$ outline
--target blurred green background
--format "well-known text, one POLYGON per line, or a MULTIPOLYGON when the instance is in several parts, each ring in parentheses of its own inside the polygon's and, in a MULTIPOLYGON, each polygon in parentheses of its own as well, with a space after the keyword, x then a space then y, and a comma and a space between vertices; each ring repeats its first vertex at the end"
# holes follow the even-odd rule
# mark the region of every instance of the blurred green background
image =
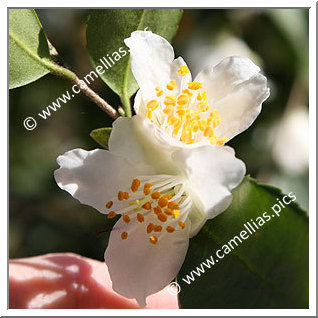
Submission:
MULTIPOLYGON (((183 56, 195 76, 204 65, 218 63, 223 57, 231 55, 246 55, 262 68, 262 72, 267 76, 271 90, 271 96, 263 106, 263 111, 252 126, 228 144, 236 149, 237 156, 246 163, 248 173, 260 181, 281 187, 285 192, 294 191, 302 208, 308 209, 308 10, 298 9, 251 9, 213 10, 184 10, 178 33, 172 42, 177 56, 183 56)), ((111 119, 84 95, 79 94, 46 120, 39 121, 36 130, 28 131, 23 127, 23 120, 30 116, 38 118, 37 114, 72 86, 68 81, 51 75, 46 75, 38 81, 10 91, 9 97, 9 258, 25 257, 53 252, 73 252, 102 261, 108 233, 97 233, 109 229, 105 217, 92 208, 81 204, 56 186, 52 172, 57 168, 56 157, 68 150, 79 147, 89 149, 99 147, 88 135, 94 129, 111 125, 111 119)), ((93 69, 86 50, 85 24, 89 11, 77 9, 42 9, 36 10, 48 38, 68 65, 82 78, 93 69)), ((112 105, 121 105, 118 98, 99 78, 90 86, 112 105)))

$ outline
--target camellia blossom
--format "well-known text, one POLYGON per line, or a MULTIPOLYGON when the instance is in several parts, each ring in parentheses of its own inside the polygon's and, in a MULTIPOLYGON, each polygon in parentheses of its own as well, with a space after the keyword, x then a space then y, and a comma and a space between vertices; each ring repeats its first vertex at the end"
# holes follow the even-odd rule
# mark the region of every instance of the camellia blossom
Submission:
MULTIPOLYGON (((201 146, 190 150, 181 148, 173 152, 170 157, 160 158, 159 151, 152 153, 145 144, 145 151, 139 153, 139 164, 130 161, 131 151, 127 146, 126 156, 119 156, 110 151, 98 149, 87 151, 80 149, 74 149, 57 158, 60 167, 55 173, 55 178, 60 188, 65 190, 82 203, 93 207, 110 218, 120 216, 111 232, 105 258, 115 291, 128 298, 135 298, 142 307, 146 305, 146 297, 161 290, 175 278, 184 260, 188 248, 189 238, 197 234, 206 221, 214 217, 226 209, 231 201, 231 190, 240 184, 245 174, 245 164, 236 158, 232 149, 226 146, 201 146)), ((111 134, 110 143, 116 151, 116 145, 121 145, 122 139, 116 139, 118 126, 114 125, 115 134, 111 134)), ((135 151, 140 150, 144 144, 141 136, 135 133, 135 151)))
POLYGON ((221 145, 249 127, 260 113, 262 104, 269 96, 266 77, 260 74, 260 68, 253 63, 249 58, 234 56, 223 59, 218 65, 205 67, 196 77, 193 82, 189 69, 181 57, 174 59, 174 51, 169 42, 160 36, 148 31, 135 31, 125 42, 130 50, 132 72, 137 81, 140 88, 136 96, 134 108, 137 114, 149 118, 155 124, 175 139, 186 144, 201 143, 208 143, 221 145))
POLYGON ((164 288, 175 278, 184 260, 188 247, 189 239, 198 233, 206 221, 215 217, 230 205, 232 198, 231 191, 240 184, 245 174, 245 164, 235 157, 234 150, 222 144, 248 127, 260 112, 262 102, 269 95, 265 77, 259 74, 259 68, 248 59, 235 57, 227 59, 214 68, 206 68, 193 83, 190 73, 181 57, 175 60, 172 46, 161 37, 148 31, 136 31, 125 42, 130 48, 132 69, 140 88, 135 99, 135 108, 137 115, 132 118, 119 118, 115 120, 109 142, 109 150, 86 151, 81 149, 74 149, 57 158, 60 169, 55 171, 55 178, 59 187, 68 192, 82 203, 93 207, 110 218, 119 217, 111 232, 105 258, 115 291, 128 298, 135 298, 141 306, 146 306, 146 297, 164 288))

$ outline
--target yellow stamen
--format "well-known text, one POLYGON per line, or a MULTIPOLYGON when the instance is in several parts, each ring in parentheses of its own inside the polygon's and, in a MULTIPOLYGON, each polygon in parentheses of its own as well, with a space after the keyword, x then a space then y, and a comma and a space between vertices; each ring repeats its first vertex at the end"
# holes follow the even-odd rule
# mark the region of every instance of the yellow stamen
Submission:
POLYGON ((209 127, 205 127, 207 128, 205 129, 203 134, 204 136, 209 138, 213 136, 214 132, 212 128, 208 126, 209 127))
POLYGON ((207 120, 203 118, 204 119, 200 119, 199 122, 199 128, 201 131, 205 131, 205 130, 207 126, 207 120))
POLYGON ((146 195, 150 194, 151 192, 151 190, 152 184, 148 183, 145 183, 144 188, 144 190, 143 190, 146 195))
POLYGON ((167 215, 163 214, 164 213, 160 213, 157 215, 159 220, 163 222, 167 221, 167 215))
POLYGON ((110 201, 106 203, 105 207, 108 209, 110 209, 113 205, 113 203, 114 202, 110 201))
POLYGON ((172 215, 172 209, 168 208, 167 207, 164 211, 164 213, 168 215, 172 215))
POLYGON ((185 223, 181 221, 179 221, 178 224, 183 230, 185 227, 185 223))
POLYGON ((156 244, 158 240, 156 236, 151 236, 149 239, 150 243, 155 244, 156 244))
POLYGON ((159 199, 158 204, 160 207, 164 207, 168 205, 168 200, 165 198, 163 197, 159 199))
POLYGON ((159 207, 154 207, 154 213, 158 215, 158 214, 162 213, 162 209, 158 206, 159 207))
POLYGON ((113 211, 112 211, 108 213, 107 217, 108 219, 112 219, 112 218, 116 217, 117 213, 113 211))
POLYGON ((159 97, 163 95, 163 90, 158 86, 156 87, 157 95, 156 93, 157 97, 159 97))
POLYGON ((128 233, 126 232, 122 232, 121 234, 121 238, 124 240, 128 238, 128 233))
POLYGON ((197 96, 197 100, 201 101, 202 100, 206 101, 207 98, 206 91, 202 91, 204 92, 199 92, 197 96))
POLYGON ((157 200, 155 199, 159 199, 161 194, 160 192, 154 192, 151 194, 151 198, 157 200))
POLYGON ((137 218, 138 222, 143 223, 144 222, 144 218, 143 214, 139 213, 137 213, 137 218))
POLYGON ((134 179, 132 182, 131 188, 132 192, 137 192, 139 188, 141 183, 139 179, 134 179))
POLYGON ((173 233, 175 230, 176 229, 172 226, 167 226, 166 231, 169 233, 173 233))
POLYGON ((146 202, 146 203, 142 205, 142 208, 146 210, 151 210, 152 208, 151 203, 150 202, 146 202))
POLYGON ((130 199, 129 198, 129 193, 127 192, 123 192, 123 198, 126 200, 130 199))
POLYGON ((173 90, 178 87, 177 86, 177 85, 175 80, 171 80, 167 85, 168 86, 166 86, 168 90, 173 90))
POLYGON ((226 137, 221 137, 223 138, 219 138, 217 142, 218 145, 224 145, 226 143, 227 139, 226 137))
POLYGON ((212 145, 216 145, 218 140, 217 139, 217 138, 214 134, 213 136, 209 138, 209 140, 212 145))
POLYGON ((151 109, 147 109, 145 112, 145 116, 150 119, 152 119, 152 110, 151 109))
POLYGON ((118 200, 120 201, 124 200, 124 192, 123 191, 119 191, 118 194, 118 200))
POLYGON ((178 218, 180 214, 180 211, 178 210, 173 210, 172 213, 174 218, 178 218))
POLYGON ((174 106, 176 102, 176 97, 175 97, 171 95, 166 95, 164 103, 166 106, 171 105, 173 105, 174 106))
POLYGON ((162 230, 162 226, 160 225, 154 225, 154 232, 161 232, 162 230))
POLYGON ((187 66, 185 65, 181 65, 177 71, 177 74, 181 76, 185 76, 184 75, 189 73, 189 70, 187 66))
POLYGON ((182 93, 186 94, 189 96, 190 100, 193 95, 193 93, 188 89, 186 89, 182 91, 182 93))
POLYGON ((147 103, 147 108, 153 110, 154 110, 159 106, 159 102, 156 100, 152 100, 147 103))
POLYGON ((188 84, 188 88, 192 90, 199 90, 197 89, 202 88, 202 83, 198 82, 189 82, 188 84))
POLYGON ((151 189, 149 188, 145 188, 143 192, 144 192, 145 195, 149 195, 151 193, 151 189))
POLYGON ((177 100, 177 104, 180 105, 184 105, 188 104, 188 103, 190 99, 188 94, 183 94, 179 95, 179 96, 177 100))
POLYGON ((147 227, 147 232, 148 234, 152 232, 153 231, 155 227, 153 223, 149 223, 147 227))
POLYGON ((174 209, 179 209, 179 205, 176 203, 172 201, 173 202, 169 202, 168 207, 168 208, 173 210, 174 209))
POLYGON ((130 221, 130 217, 127 215, 123 215, 123 219, 125 223, 129 223, 130 221))
POLYGON ((166 115, 169 115, 173 110, 173 106, 172 105, 168 105, 163 111, 166 115))

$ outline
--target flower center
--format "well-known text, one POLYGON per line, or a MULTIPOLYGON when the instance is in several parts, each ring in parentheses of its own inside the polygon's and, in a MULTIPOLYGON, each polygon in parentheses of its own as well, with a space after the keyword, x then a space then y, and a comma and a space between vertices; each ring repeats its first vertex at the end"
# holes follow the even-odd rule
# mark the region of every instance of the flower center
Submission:
MULTIPOLYGON (((218 110, 212 107, 208 104, 206 91, 205 91, 201 82, 188 82, 188 88, 181 91, 178 88, 175 80, 171 80, 164 88, 156 87, 156 93, 157 99, 148 101, 145 116, 152 120, 156 124, 172 136, 186 144, 190 144, 204 140, 209 140, 211 144, 223 145, 227 141, 226 137, 218 138, 214 132, 216 127, 220 125, 221 119, 218 110)), ((183 65, 177 70, 177 75, 181 77, 190 72, 187 66, 183 65)))
MULTIPOLYGON (((186 225, 185 221, 188 215, 192 202, 191 198, 186 193, 184 184, 179 177, 168 175, 155 175, 151 176, 142 176, 135 178, 132 182, 130 187, 119 191, 117 197, 106 203, 105 207, 108 211, 111 209, 115 201, 123 201, 122 207, 116 211, 110 211, 107 216, 109 218, 114 218, 119 213, 125 223, 136 222, 137 224, 146 223, 147 225, 145 229, 150 243, 155 245, 160 239, 159 233, 163 231, 170 233, 184 229, 186 225)), ((120 237, 124 240, 128 239, 130 233, 122 232, 120 237)))

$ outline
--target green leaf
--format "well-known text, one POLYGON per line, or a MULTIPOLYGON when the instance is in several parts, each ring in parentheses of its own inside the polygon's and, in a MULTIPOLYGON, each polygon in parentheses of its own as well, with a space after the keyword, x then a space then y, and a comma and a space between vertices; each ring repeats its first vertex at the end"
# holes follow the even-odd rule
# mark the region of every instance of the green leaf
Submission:
POLYGON ((129 102, 129 98, 137 91, 138 86, 130 70, 130 62, 128 50, 124 43, 124 39, 129 37, 132 32, 136 30, 142 30, 146 28, 151 31, 160 35, 171 41, 177 31, 179 22, 182 15, 182 10, 178 9, 108 9, 104 10, 91 10, 87 25, 87 47, 92 63, 95 68, 99 65, 105 69, 103 63, 109 68, 100 76, 105 83, 116 93, 120 96, 124 104, 129 102), (110 57, 116 63, 112 64, 110 57), (107 60, 111 67, 107 65, 107 60))
MULTIPOLYGON (((242 184, 233 191, 233 201, 230 207, 223 213, 214 219, 207 222, 199 234, 190 241, 190 247, 183 266, 178 275, 178 282, 182 288, 179 297, 181 308, 308 308, 309 281, 308 270, 309 255, 308 240, 308 218, 303 210, 295 203, 285 205, 282 200, 284 196, 279 189, 259 184, 250 177, 246 177, 242 184), (204 272, 199 278, 194 274, 194 280, 190 285, 186 282, 191 271, 196 269, 212 255, 215 262, 209 269, 203 265, 204 272), (246 240, 241 238, 242 243, 237 240, 238 246, 232 241, 233 250, 228 242, 235 236, 239 236, 243 229, 250 235, 246 240), (279 204, 278 200, 285 206, 277 216, 270 208, 275 204, 279 204), (244 226, 249 221, 257 232, 249 234, 244 226), (223 259, 218 259, 215 252, 223 246, 223 259), (225 244, 232 250, 226 256, 224 252, 226 249, 225 244), (272 218, 267 221, 263 215, 264 211, 272 218), (260 215, 266 223, 261 226, 257 224, 261 223, 260 215), (258 231, 252 223, 251 218, 256 223, 258 231)), ((274 207, 278 212, 278 206, 274 207)))
POLYGON ((100 145, 106 149, 108 149, 108 143, 112 128, 108 127, 104 127, 106 128, 101 128, 93 130, 90 134, 91 137, 100 145))
POLYGON ((70 71, 59 66, 49 59, 50 57, 48 43, 41 24, 34 10, 30 9, 9 9, 9 87, 10 89, 22 86, 32 82, 40 78, 50 72, 54 73, 72 80, 75 78, 75 74, 70 71))
POLYGON ((28 9, 9 9, 9 87, 13 88, 25 85, 36 80, 41 77, 50 72, 46 66, 41 63, 41 59, 44 57, 49 58, 49 48, 41 25, 34 10, 28 9))

